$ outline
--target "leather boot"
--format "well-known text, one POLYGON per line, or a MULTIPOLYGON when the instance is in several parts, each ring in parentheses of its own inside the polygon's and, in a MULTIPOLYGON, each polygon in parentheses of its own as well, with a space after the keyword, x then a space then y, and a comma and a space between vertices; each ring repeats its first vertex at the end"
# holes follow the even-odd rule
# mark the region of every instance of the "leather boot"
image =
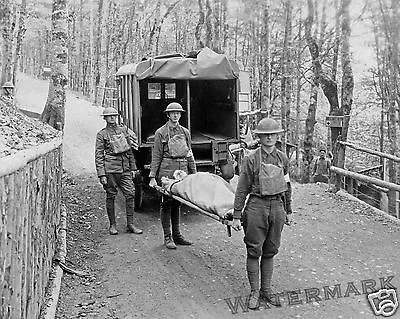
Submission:
POLYGON ((255 258, 248 256, 247 255, 246 263, 247 273, 251 291, 249 298, 249 303, 248 308, 251 309, 257 309, 259 306, 259 258, 255 258))
POLYGON ((189 241, 183 237, 184 236, 180 234, 178 235, 173 235, 173 240, 175 244, 180 245, 192 245, 192 242, 189 241))
POLYGON ((257 290, 251 290, 250 296, 249 297, 248 308, 254 310, 259 308, 259 291, 257 290))
POLYGON ((279 307, 281 306, 280 300, 278 295, 273 293, 271 287, 271 282, 273 271, 273 258, 262 258, 261 261, 261 281, 260 298, 264 301, 265 301, 274 306, 279 307))
POLYGON ((171 249, 175 249, 177 248, 173 240, 172 239, 171 235, 168 235, 164 237, 164 246, 165 244, 166 248, 171 249))
POLYGON ((117 228, 116 230, 116 226, 117 225, 114 224, 110 225, 109 232, 110 235, 117 235, 118 233, 117 228))
POLYGON ((142 234, 143 232, 142 230, 135 226, 133 220, 135 219, 133 218, 134 212, 134 197, 132 196, 127 196, 126 199, 126 210, 127 228, 127 232, 129 232, 135 234, 142 234))
POLYGON ((117 229, 116 228, 115 208, 114 203, 114 198, 106 198, 106 209, 110 225, 109 230, 110 235, 117 235, 118 233, 117 229))
POLYGON ((132 223, 131 223, 127 225, 127 232, 128 232, 136 234, 142 234, 143 232, 142 230, 137 227, 132 223))
POLYGON ((183 237, 183 236, 180 232, 180 204, 178 201, 174 200, 171 205, 171 219, 172 227, 173 241, 178 245, 192 245, 192 243, 183 237))
POLYGON ((162 197, 160 205, 160 217, 161 223, 163 230, 164 236, 170 235, 171 233, 171 199, 164 195, 162 195, 162 197))
POLYGON ((282 305, 279 298, 278 294, 275 294, 271 292, 268 293, 262 290, 260 290, 260 294, 259 295, 262 300, 276 307, 281 307, 282 305))

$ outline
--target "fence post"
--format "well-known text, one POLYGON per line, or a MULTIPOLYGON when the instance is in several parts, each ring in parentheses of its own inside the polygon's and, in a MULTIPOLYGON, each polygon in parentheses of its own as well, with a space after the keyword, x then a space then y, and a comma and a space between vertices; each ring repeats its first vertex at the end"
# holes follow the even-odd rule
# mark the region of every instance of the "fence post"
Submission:
POLYGON ((389 214, 398 218, 399 218, 399 192, 398 192, 394 190, 389 190, 388 193, 388 206, 389 214))
POLYGON ((380 206, 380 210, 385 211, 387 213, 389 213, 388 198, 388 194, 385 192, 380 192, 381 194, 380 206))

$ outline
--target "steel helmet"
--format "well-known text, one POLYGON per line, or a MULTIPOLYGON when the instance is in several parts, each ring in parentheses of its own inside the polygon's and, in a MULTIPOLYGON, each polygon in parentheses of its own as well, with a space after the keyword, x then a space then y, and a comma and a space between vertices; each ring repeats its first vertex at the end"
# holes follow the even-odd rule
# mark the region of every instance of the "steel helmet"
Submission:
POLYGON ((278 122, 271 118, 264 118, 258 123, 256 128, 253 132, 256 134, 266 134, 281 133, 285 130, 283 130, 278 122))
POLYGON ((173 102, 169 104, 168 105, 165 110, 164 112, 184 112, 186 111, 182 108, 181 104, 177 103, 178 102, 173 102))
POLYGON ((101 116, 105 117, 108 116, 119 115, 118 111, 115 108, 111 107, 108 107, 104 108, 104 109, 101 115, 101 116))
POLYGON ((5 88, 14 88, 14 84, 13 86, 12 82, 8 81, 4 83, 2 87, 5 88))

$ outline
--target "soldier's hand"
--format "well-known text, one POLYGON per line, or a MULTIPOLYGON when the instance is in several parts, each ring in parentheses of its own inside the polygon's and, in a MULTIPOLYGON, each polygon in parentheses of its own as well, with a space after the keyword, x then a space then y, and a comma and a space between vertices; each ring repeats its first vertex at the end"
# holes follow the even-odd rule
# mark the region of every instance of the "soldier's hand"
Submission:
POLYGON ((241 223, 240 219, 236 218, 234 218, 232 224, 232 228, 236 230, 236 231, 240 231, 241 229, 241 223))
POLYGON ((155 178, 151 178, 149 184, 150 187, 153 187, 157 185, 156 179, 155 178))
POLYGON ((136 175, 138 171, 139 170, 132 170, 131 173, 132 178, 135 179, 136 175))
POLYGON ((106 176, 101 176, 100 178, 100 182, 102 185, 106 185, 107 184, 107 180, 106 176))
POLYGON ((289 226, 292 225, 293 221, 292 216, 292 214, 288 214, 287 213, 286 218, 285 224, 289 226))

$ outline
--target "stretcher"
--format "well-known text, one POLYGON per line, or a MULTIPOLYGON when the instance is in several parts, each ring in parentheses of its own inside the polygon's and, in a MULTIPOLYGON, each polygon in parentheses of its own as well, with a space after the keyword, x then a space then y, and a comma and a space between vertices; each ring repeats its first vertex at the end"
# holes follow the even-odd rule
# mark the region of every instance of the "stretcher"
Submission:
MULTIPOLYGON (((153 187, 153 188, 162 194, 170 197, 196 210, 202 214, 217 221, 221 223, 227 227, 227 233, 230 238, 232 235, 231 228, 232 230, 233 220, 233 214, 229 212, 223 216, 220 216, 208 211, 189 201, 177 195, 171 193, 171 192, 164 188, 160 186, 157 185, 153 187)), ((237 231, 239 230, 237 229, 233 228, 237 231)))

